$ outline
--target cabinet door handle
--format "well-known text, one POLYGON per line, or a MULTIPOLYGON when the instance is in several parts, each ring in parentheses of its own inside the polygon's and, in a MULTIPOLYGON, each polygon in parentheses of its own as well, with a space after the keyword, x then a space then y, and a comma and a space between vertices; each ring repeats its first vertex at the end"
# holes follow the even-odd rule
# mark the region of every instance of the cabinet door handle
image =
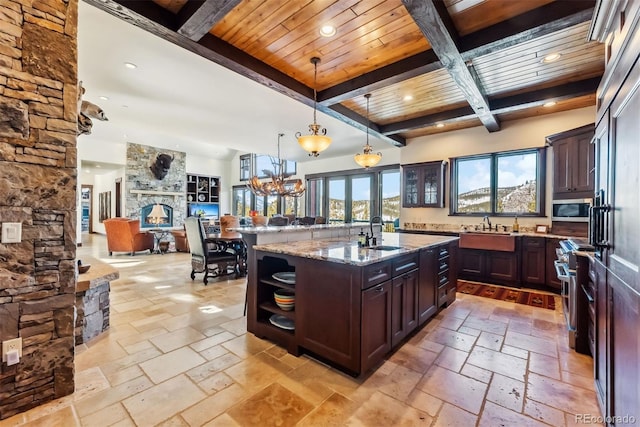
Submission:
POLYGON ((376 289, 376 291, 380 293, 384 292, 384 289, 382 285, 379 285, 376 289))

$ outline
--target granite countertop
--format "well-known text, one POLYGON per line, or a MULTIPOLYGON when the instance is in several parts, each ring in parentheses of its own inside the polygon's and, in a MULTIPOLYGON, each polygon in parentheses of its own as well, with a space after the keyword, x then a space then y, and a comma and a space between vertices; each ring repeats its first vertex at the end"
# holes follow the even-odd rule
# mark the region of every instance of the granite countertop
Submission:
POLYGON ((119 278, 119 271, 110 265, 91 257, 85 257, 81 260, 83 265, 92 265, 87 272, 82 274, 78 274, 77 286, 76 287, 76 292, 82 292, 108 281, 114 280, 119 278))
POLYGON ((458 239, 459 237, 428 235, 391 233, 382 233, 382 241, 378 241, 377 245, 396 246, 400 249, 388 250, 374 250, 370 248, 359 248, 356 239, 343 237, 339 238, 321 239, 259 245, 254 246, 255 250, 295 256, 332 262, 362 266, 385 260, 404 254, 413 252, 432 246, 450 242, 458 239))
POLYGON ((527 232, 505 232, 497 231, 499 232, 489 231, 481 231, 468 230, 462 231, 458 234, 468 233, 483 234, 510 235, 511 236, 538 237, 547 238, 568 239, 576 237, 574 236, 560 235, 543 233, 527 232))
POLYGON ((332 224, 301 225, 275 226, 250 226, 230 227, 226 230, 239 232, 245 234, 279 233, 286 232, 291 232, 311 230, 336 229, 360 227, 369 229, 369 223, 336 223, 332 224))

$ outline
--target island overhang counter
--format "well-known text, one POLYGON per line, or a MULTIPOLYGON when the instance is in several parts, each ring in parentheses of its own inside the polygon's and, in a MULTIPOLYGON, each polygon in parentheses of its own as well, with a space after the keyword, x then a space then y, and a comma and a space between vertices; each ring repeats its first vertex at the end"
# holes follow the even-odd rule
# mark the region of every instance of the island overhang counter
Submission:
POLYGON ((359 247, 354 237, 343 237, 257 245, 253 247, 255 263, 249 269, 247 288, 247 330, 259 337, 268 339, 282 346, 295 355, 307 353, 333 365, 352 375, 360 375, 378 365, 391 350, 404 342, 405 338, 443 308, 455 301, 456 268, 454 263, 458 237, 448 236, 420 235, 389 233, 382 233, 377 249, 359 247), (288 289, 295 294, 295 308, 289 311, 282 310, 274 300, 274 292, 280 289, 288 289))

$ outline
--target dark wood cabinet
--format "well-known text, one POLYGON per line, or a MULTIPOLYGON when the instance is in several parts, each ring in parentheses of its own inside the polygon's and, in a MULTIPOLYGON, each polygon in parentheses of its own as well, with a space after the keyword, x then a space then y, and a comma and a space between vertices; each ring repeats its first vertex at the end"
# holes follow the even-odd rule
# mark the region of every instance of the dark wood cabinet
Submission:
POLYGON ((555 269, 555 261, 557 260, 557 256, 556 249, 560 249, 559 243, 561 239, 553 238, 546 238, 546 259, 545 263, 546 277, 546 285, 554 290, 559 291, 561 290, 561 283, 557 277, 557 273, 555 269))
POLYGON ((366 290, 362 292, 362 310, 361 317, 362 321, 361 342, 361 368, 363 372, 368 370, 377 365, 392 348, 391 339, 391 326, 392 306, 391 281, 389 280, 366 290))
POLYGON ((402 202, 402 207, 444 207, 444 182, 446 162, 442 161, 424 163, 407 165, 403 165, 402 202))
POLYGON ((594 133, 595 126, 592 124, 549 136, 545 140, 552 146, 553 152, 553 199, 561 199, 588 198, 593 197, 594 185, 594 148, 591 143, 594 133))
POLYGON ((206 217, 214 217, 218 219, 220 215, 219 211, 220 181, 220 177, 190 174, 187 174, 187 205, 188 207, 187 216, 200 215, 206 217))
POLYGON ((418 296, 418 270, 416 269, 392 280, 392 307, 391 326, 392 336, 391 343, 394 347, 418 326, 418 312, 417 308, 418 296))
POLYGON ((517 245, 515 252, 485 250, 461 248, 458 249, 458 275, 462 279, 514 286, 520 286, 520 257, 517 245))
POLYGON ((546 277, 546 239, 543 237, 522 237, 521 256, 521 266, 522 282, 529 284, 544 285, 546 277))
POLYGON ((437 271, 439 249, 435 248, 420 250, 420 265, 418 289, 418 321, 419 325, 423 324, 437 312, 438 304, 437 296, 438 280, 438 276, 433 272, 437 271))

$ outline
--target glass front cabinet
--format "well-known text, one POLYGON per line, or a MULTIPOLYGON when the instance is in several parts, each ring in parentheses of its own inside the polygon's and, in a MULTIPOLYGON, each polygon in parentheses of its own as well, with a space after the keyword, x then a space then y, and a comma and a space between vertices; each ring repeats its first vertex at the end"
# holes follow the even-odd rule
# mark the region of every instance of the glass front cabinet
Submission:
POLYGON ((403 165, 402 204, 403 207, 436 207, 440 208, 444 207, 444 181, 446 161, 436 161, 424 163, 407 165, 403 165))

